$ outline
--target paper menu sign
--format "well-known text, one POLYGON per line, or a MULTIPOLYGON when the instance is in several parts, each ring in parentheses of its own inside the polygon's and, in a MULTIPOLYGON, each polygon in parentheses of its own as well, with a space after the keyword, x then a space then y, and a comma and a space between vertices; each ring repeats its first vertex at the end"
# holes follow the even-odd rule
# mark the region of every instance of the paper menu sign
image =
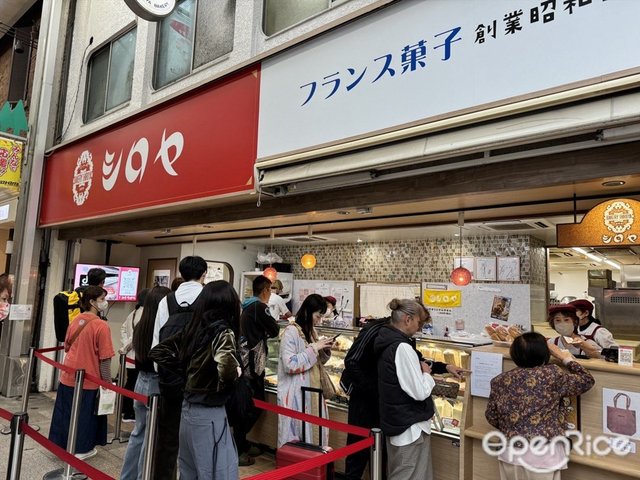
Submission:
POLYGON ((502 373, 503 363, 503 355, 499 353, 477 352, 472 350, 470 368, 472 372, 470 376, 471 390, 471 395, 488 398, 490 394, 490 383, 493 378, 502 373))

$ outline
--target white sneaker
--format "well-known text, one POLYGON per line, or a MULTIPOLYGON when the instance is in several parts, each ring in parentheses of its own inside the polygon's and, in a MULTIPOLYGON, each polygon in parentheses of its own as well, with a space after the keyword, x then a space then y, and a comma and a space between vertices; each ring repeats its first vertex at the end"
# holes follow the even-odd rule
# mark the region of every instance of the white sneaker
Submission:
POLYGON ((75 457, 81 460, 85 460, 94 456, 97 454, 97 450, 98 449, 94 448, 93 449, 85 453, 79 453, 75 454, 75 457))

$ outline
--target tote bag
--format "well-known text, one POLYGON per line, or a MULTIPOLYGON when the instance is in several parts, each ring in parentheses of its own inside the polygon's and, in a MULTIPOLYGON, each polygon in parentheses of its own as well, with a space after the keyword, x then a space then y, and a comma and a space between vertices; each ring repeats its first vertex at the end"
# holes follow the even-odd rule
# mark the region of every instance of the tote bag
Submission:
POLYGON ((636 432, 636 410, 630 410, 630 397, 622 392, 615 395, 613 402, 613 406, 607 406, 607 427, 611 432, 623 435, 633 436, 636 432), (626 401, 626 408, 620 408, 616 405, 620 397, 624 397, 626 401))

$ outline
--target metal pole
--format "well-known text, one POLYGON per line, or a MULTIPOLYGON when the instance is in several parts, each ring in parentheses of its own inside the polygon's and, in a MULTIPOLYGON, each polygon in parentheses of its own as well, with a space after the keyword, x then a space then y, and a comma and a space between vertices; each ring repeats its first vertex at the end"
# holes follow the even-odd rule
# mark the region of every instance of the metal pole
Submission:
POLYGON ((19 480, 20 476, 22 457, 23 453, 24 439, 25 434, 22 428, 22 422, 28 423, 28 417, 27 413, 24 412, 13 415, 11 422, 11 442, 10 447, 9 462, 6 479, 9 480, 19 480))
POLYGON ((31 379, 33 374, 34 362, 35 354, 34 356, 35 349, 32 345, 29 350, 29 355, 26 373, 23 382, 22 405, 22 409, 21 411, 27 413, 28 409, 29 396, 31 384, 31 379))
POLYGON ((381 430, 378 428, 372 428, 371 432, 374 438, 374 443, 371 449, 371 457, 370 461, 371 469, 371 480, 382 480, 383 455, 383 447, 382 443, 383 439, 381 430))
MULTIPOLYGON (((83 387, 85 372, 83 368, 76 371, 74 391, 71 414, 68 440, 67 445, 67 452, 71 454, 75 454, 77 431, 79 417, 83 392, 83 387)), ((69 478, 71 475, 71 465, 67 464, 64 471, 65 478, 69 478)))
MULTIPOLYGON (((115 426, 114 436, 112 442, 116 440, 122 441, 121 436, 121 418, 123 403, 123 399, 121 394, 117 392, 116 395, 115 414, 115 418, 114 422, 115 426)), ((118 387, 124 387, 125 381, 124 377, 126 369, 126 354, 120 354, 120 358, 118 376, 118 387)))
POLYGON ((157 427, 158 407, 160 397, 156 394, 149 396, 148 402, 147 423, 144 443, 142 479, 145 480, 152 480, 153 476, 153 454, 155 450, 156 436, 157 427))

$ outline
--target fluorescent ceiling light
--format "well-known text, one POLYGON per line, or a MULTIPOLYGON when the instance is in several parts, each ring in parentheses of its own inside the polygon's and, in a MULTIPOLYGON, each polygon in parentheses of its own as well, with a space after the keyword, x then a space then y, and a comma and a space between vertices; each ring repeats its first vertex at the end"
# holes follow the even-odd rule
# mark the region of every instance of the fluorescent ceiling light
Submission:
POLYGON ((584 255, 589 258, 593 260, 598 262, 602 262, 603 258, 597 255, 591 253, 581 248, 577 247, 573 247, 572 249, 577 252, 584 255))
POLYGON ((608 259, 605 259, 604 262, 609 265, 619 270, 621 269, 621 266, 617 263, 608 259))

